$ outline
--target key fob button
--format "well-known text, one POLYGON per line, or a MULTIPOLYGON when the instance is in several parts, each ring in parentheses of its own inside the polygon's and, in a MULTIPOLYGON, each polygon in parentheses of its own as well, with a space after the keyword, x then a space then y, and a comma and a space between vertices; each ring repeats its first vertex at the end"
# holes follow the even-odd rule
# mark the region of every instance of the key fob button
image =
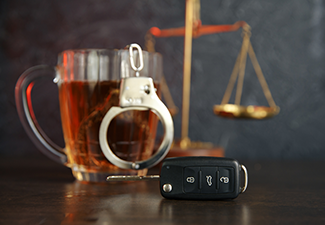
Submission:
POLYGON ((217 186, 218 180, 217 175, 218 167, 201 167, 201 193, 216 193, 217 191, 217 186))
POLYGON ((219 193, 224 193, 233 192, 234 178, 234 172, 233 168, 223 167, 219 167, 219 179, 218 177, 219 183, 219 193))
POLYGON ((184 170, 183 184, 184 192, 187 193, 200 193, 199 186, 199 181, 200 181, 199 177, 200 167, 185 167, 184 170))

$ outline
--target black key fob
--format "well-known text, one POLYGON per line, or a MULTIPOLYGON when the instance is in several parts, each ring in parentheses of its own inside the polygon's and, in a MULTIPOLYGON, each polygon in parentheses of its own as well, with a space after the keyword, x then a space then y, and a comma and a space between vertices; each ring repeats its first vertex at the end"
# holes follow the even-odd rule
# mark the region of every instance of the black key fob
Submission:
POLYGON ((248 176, 247 171, 244 165, 239 164, 237 160, 228 158, 210 157, 178 157, 174 158, 169 158, 165 159, 161 167, 160 180, 160 190, 163 197, 170 199, 200 199, 204 200, 227 199, 231 199, 235 198, 246 190, 248 182, 248 176), (241 179, 242 170, 244 175, 244 180, 241 179), (240 183, 243 183, 243 187, 241 187, 240 183))

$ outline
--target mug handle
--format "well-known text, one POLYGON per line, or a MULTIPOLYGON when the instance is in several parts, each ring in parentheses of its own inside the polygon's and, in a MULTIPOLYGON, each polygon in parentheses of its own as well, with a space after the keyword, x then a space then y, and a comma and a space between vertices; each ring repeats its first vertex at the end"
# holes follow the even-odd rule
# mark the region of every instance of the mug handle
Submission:
POLYGON ((38 65, 30 68, 23 73, 18 80, 15 87, 15 97, 16 105, 19 117, 22 124, 29 137, 38 148, 41 152, 53 160, 62 164, 66 164, 67 160, 67 156, 64 152, 64 148, 62 148, 57 145, 52 141, 50 139, 41 128, 38 123, 36 119, 32 105, 31 93, 35 81, 42 79, 51 79, 55 82, 54 80, 57 76, 57 70, 53 67, 48 66, 44 65, 38 65))

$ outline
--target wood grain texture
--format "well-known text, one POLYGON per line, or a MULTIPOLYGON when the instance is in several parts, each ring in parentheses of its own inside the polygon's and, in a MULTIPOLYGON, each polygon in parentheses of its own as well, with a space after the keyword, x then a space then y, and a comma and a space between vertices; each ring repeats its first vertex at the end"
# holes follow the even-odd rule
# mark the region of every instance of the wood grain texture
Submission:
MULTIPOLYGON (((249 172, 249 185, 247 191, 234 200, 214 201, 201 201, 169 200, 165 199, 159 194, 159 181, 146 181, 98 185, 92 184, 84 184, 74 181, 69 169, 47 160, 1 158, 0 163, 0 224, 7 224, 147 224, 266 224, 325 224, 325 180, 323 175, 325 168, 323 161, 313 162, 294 161, 244 162, 249 172)), ((151 169, 150 173, 157 173, 151 169)))

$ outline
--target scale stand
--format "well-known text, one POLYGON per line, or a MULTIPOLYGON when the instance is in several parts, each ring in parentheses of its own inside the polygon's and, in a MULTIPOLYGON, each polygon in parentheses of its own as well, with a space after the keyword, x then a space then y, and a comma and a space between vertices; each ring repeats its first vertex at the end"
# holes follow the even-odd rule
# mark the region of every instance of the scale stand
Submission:
MULTIPOLYGON (((243 45, 238 57, 225 94, 221 104, 214 106, 214 113, 220 116, 230 118, 241 118, 262 119, 274 116, 279 113, 279 109, 274 102, 257 60, 249 39, 250 35, 250 28, 247 23, 243 21, 239 21, 231 25, 202 25, 200 18, 200 0, 186 0, 186 8, 185 27, 160 30, 159 28, 153 27, 149 30, 146 36, 146 47, 150 48, 154 52, 154 43, 153 36, 161 38, 163 37, 184 36, 184 53, 183 76, 182 129, 180 141, 175 141, 168 156, 202 156, 206 155, 211 156, 224 156, 224 150, 219 147, 215 147, 212 143, 192 142, 188 136, 190 92, 192 46, 192 39, 204 35, 225 32, 231 32, 243 28, 243 45), (247 51, 252 61, 253 65, 266 97, 269 103, 270 107, 260 106, 241 106, 240 102, 247 55, 247 51), (229 98, 238 76, 238 81, 235 104, 229 104, 229 98)), ((172 101, 172 109, 175 106, 172 101)), ((168 101, 167 106, 169 107, 168 101)))

